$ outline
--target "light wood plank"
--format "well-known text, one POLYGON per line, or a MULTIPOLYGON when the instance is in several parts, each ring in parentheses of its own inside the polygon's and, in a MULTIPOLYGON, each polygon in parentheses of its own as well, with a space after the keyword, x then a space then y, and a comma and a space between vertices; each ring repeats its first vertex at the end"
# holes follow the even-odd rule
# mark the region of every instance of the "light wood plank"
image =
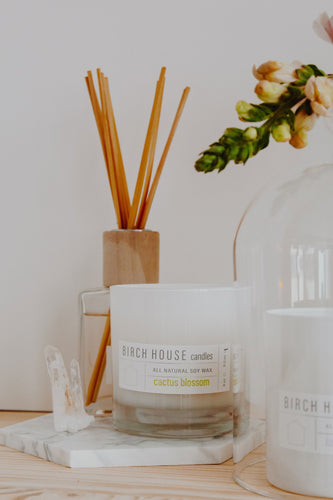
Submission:
MULTIPOLYGON (((137 495, 146 498, 162 498, 170 500, 189 500, 194 499, 199 500, 218 499, 239 500, 263 498, 257 495, 247 492, 233 482, 232 475, 232 460, 218 465, 159 466, 153 467, 127 467, 83 469, 70 469, 5 447, 0 445, 0 493, 10 486, 27 491, 39 488, 44 491, 60 487, 64 490, 107 492, 112 499, 114 495, 132 495, 134 500, 137 495)), ((0 415, 0 427, 2 427, 39 416, 43 413, 31 412, 8 412, 2 411, 0 415)), ((262 455, 263 451, 259 449, 252 454, 254 459, 262 455)), ((11 490, 8 488, 8 498, 19 498, 9 496, 11 490)))

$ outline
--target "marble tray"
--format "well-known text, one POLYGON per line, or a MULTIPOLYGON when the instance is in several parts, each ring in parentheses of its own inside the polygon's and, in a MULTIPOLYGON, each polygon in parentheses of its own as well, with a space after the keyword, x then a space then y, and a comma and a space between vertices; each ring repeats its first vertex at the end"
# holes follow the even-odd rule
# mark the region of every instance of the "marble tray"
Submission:
POLYGON ((174 465, 191 464, 215 464, 220 463, 232 457, 232 436, 198 439, 174 439, 148 438, 133 436, 118 432, 113 428, 112 417, 98 417, 92 425, 74 434, 66 432, 55 432, 53 425, 53 416, 50 414, 0 429, 0 443, 11 448, 69 467, 100 467, 123 466, 174 465))

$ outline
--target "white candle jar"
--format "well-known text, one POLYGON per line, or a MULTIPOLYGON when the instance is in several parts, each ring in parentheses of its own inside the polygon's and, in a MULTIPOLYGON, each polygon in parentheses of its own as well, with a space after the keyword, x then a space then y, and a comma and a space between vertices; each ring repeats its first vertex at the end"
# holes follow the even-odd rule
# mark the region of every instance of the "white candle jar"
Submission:
POLYGON ((238 296, 243 292, 237 287, 204 286, 196 285, 124 285, 111 287, 111 329, 113 380, 113 420, 117 429, 124 432, 150 436, 183 437, 199 437, 221 435, 232 431, 233 396, 231 374, 231 344, 237 341, 240 320, 238 296))
POLYGON ((300 308, 273 310, 266 312, 265 330, 267 371, 267 392, 266 396, 267 418, 267 478, 274 485, 282 489, 297 493, 333 498, 333 312, 333 308, 319 308, 300 308))

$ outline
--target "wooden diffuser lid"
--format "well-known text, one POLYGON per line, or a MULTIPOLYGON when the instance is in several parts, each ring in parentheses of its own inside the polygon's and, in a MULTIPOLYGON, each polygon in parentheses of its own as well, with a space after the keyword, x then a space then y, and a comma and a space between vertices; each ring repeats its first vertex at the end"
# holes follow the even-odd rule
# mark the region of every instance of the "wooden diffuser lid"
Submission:
POLYGON ((159 233, 155 231, 145 230, 133 230, 125 229, 123 230, 117 230, 107 231, 103 233, 103 283, 105 287, 120 284, 159 283, 159 233))

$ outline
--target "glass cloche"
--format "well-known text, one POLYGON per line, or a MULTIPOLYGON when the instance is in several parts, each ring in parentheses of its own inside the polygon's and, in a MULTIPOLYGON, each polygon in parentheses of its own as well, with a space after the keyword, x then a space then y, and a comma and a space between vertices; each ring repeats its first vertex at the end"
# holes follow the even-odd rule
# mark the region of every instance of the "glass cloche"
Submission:
POLYGON ((252 434, 254 423, 266 418, 267 462, 267 478, 273 485, 288 491, 306 494, 333 497, 333 378, 333 163, 300 170, 297 175, 260 195, 249 207, 237 233, 235 244, 235 277, 240 286, 248 286, 251 292, 252 319, 243 342, 246 352, 245 396, 242 415, 243 425, 238 425, 235 442, 235 461, 239 461, 256 444, 252 434))

